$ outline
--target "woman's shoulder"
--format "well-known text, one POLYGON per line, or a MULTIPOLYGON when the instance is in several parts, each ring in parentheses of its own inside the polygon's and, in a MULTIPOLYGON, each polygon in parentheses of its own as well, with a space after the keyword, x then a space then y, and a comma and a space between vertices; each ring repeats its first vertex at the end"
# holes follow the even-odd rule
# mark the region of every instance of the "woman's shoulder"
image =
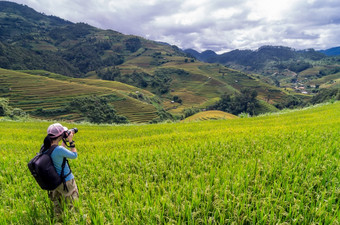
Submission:
POLYGON ((59 145, 57 146, 56 146, 53 152, 53 153, 57 154, 61 154, 66 151, 69 151, 64 147, 59 145))
POLYGON ((64 157, 71 158, 75 158, 77 157, 77 153, 76 152, 72 152, 66 148, 62 146, 57 146, 54 151, 53 153, 56 155, 58 155, 64 157))
POLYGON ((68 150, 66 148, 60 145, 59 145, 55 147, 55 150, 60 151, 68 150))

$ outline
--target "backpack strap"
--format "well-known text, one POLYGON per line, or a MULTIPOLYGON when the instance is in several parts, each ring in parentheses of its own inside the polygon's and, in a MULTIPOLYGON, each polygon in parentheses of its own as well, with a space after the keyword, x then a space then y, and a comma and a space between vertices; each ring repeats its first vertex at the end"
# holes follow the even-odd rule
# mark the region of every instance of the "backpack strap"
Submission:
MULTIPOLYGON (((67 189, 65 178, 72 172, 67 159, 66 158, 65 156, 63 159, 63 161, 61 166, 62 168, 60 176, 64 185, 64 190, 67 190, 68 192, 68 187, 67 189), (67 162, 68 165, 70 170, 70 172, 68 174, 64 175, 64 170, 67 162)), ((58 145, 54 145, 49 148, 49 149, 44 152, 41 152, 47 154, 48 154, 50 157, 52 153, 57 146, 58 148, 58 145)), ((42 148, 43 150, 43 145, 42 148)))
POLYGON ((68 175, 72 174, 70 173, 72 172, 67 159, 66 158, 65 156, 63 159, 62 166, 62 168, 60 176, 63 182, 64 186, 64 191, 65 189, 68 193, 68 188, 67 188, 65 179, 68 175), (68 165, 70 170, 68 174, 64 175, 64 169, 66 165, 67 162, 68 165))
POLYGON ((56 147, 58 147, 58 145, 52 145, 49 149, 41 153, 46 154, 48 154, 50 157, 56 147))

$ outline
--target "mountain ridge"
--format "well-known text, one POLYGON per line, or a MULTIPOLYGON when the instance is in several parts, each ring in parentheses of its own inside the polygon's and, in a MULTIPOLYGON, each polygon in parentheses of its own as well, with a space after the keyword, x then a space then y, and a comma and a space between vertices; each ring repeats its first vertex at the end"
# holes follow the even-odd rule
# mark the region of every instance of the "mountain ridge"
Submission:
MULTIPOLYGON (((132 35, 125 35, 119 32, 111 30, 103 30, 84 23, 74 23, 39 13, 24 6, 12 3, 6 11, 3 6, 0 11, 0 26, 5 35, 0 37, 0 67, 11 70, 43 70, 71 77, 122 82, 142 89, 151 92, 158 97, 157 110, 163 110, 180 116, 185 108, 197 107, 203 109, 219 100, 222 95, 226 93, 231 95, 239 93, 244 87, 258 91, 258 99, 263 103, 257 112, 263 112, 263 109, 271 109, 265 105, 281 103, 286 95, 296 95, 296 91, 286 90, 275 86, 259 75, 241 72, 237 69, 226 66, 221 63, 208 64, 194 59, 176 46, 165 43, 148 40, 144 38, 132 35), (24 23, 25 29, 20 29, 24 23), (23 15, 29 14, 28 19, 23 15), (18 9, 25 12, 18 13, 18 9)), ((202 56, 211 58, 218 57, 216 53, 209 51, 202 52, 202 56)), ((270 47, 263 47, 258 52, 262 54, 271 49, 270 47)), ((132 92, 128 94, 139 98, 137 94, 132 92)), ((232 53, 236 55, 241 51, 236 50, 232 53)), ((288 52, 289 47, 281 47, 288 52)), ((245 55, 252 52, 241 52, 245 55)), ((249 60, 246 56, 242 60, 249 60)), ((303 97, 309 99, 308 95, 303 97)), ((275 54, 271 57, 275 58, 275 54)))

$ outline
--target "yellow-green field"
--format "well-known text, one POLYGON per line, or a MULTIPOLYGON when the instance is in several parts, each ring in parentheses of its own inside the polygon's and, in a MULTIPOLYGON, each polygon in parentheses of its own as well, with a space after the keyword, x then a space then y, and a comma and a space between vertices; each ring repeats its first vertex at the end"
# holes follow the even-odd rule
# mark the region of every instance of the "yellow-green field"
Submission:
POLYGON ((227 119, 234 119, 238 118, 238 117, 232 114, 217 110, 212 110, 208 111, 200 112, 189 117, 182 121, 185 122, 189 122, 206 120, 210 120, 227 119))
MULTIPOLYGON (((340 224, 340 200, 340 151, 339 147, 340 133, 340 101, 335 103, 302 110, 243 119, 207 121, 188 123, 148 125, 112 126, 77 124, 64 124, 70 128, 76 126, 80 129, 75 138, 79 154, 77 159, 69 161, 80 191, 80 199, 76 204, 75 212, 64 211, 64 224, 256 224, 340 224)), ((40 148, 49 122, 11 122, 1 121, 0 129, 0 224, 54 224, 51 205, 46 192, 40 189, 28 170, 27 163, 40 148)))

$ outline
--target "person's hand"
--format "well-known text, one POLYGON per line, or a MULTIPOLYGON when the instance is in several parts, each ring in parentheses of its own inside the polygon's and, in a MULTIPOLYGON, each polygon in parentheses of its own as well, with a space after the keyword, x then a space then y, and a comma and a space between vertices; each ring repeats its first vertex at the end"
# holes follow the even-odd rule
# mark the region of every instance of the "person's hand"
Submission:
POLYGON ((71 142, 72 142, 72 141, 74 134, 75 133, 71 132, 70 133, 67 138, 68 138, 68 141, 71 142))

